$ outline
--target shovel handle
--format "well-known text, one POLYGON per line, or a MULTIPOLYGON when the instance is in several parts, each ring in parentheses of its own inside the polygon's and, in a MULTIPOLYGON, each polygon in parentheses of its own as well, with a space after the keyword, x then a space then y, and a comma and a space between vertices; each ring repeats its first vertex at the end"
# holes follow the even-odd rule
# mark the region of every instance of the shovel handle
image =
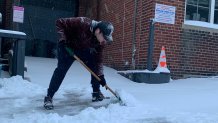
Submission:
MULTIPOLYGON (((80 61, 80 57, 79 59, 74 53, 73 57, 85 67, 98 81, 102 81, 101 80, 90 68, 86 65, 84 63, 81 59, 80 61)), ((109 86, 105 85, 105 88, 109 90, 114 96, 118 98, 118 96, 116 94, 109 86)))
POLYGON ((101 80, 89 67, 85 65, 83 61, 79 59, 76 55, 73 55, 73 57, 83 65, 95 78, 99 81, 101 81, 101 80))
POLYGON ((117 95, 109 86, 105 85, 105 88, 109 90, 115 97, 119 99, 119 97, 117 95))

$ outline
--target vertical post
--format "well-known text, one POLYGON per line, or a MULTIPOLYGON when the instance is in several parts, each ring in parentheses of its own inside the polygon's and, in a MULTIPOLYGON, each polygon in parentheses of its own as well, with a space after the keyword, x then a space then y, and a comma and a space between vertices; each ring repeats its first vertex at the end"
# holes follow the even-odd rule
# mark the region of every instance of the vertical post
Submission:
POLYGON ((154 19, 150 19, 150 23, 149 34, 149 41, 148 50, 147 65, 147 69, 151 71, 152 71, 152 57, 154 45, 154 30, 155 30, 154 26, 155 22, 154 19))
POLYGON ((13 55, 13 64, 12 71, 12 75, 19 75, 23 77, 24 77, 24 70, 25 54, 25 40, 21 39, 22 40, 16 40, 14 43, 14 47, 13 52, 14 50, 13 55))
MULTIPOLYGON (((18 40, 20 39, 16 40, 14 43, 13 52, 13 60, 12 75, 19 75, 23 77, 24 79, 24 70, 25 54, 25 40, 22 39, 18 40)), ((13 30, 19 31, 19 23, 15 22, 13 22, 13 30)), ((20 0, 14 0, 13 7, 14 5, 16 6, 20 6, 20 0)))
POLYGON ((135 60, 136 46, 136 24, 137 10, 137 0, 135 0, 135 1, 134 5, 135 3, 134 10, 133 27, 133 32, 132 47, 132 67, 134 70, 136 66, 135 63, 136 65, 135 60))

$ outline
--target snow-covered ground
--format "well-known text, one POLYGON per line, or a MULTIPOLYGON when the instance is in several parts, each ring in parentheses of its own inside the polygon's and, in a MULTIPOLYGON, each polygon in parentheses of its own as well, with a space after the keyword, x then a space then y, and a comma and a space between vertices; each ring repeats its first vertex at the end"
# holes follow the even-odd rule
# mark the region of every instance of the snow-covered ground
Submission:
MULTIPOLYGON (((55 59, 31 57, 26 57, 26 63, 29 71, 25 75, 30 81, 24 80, 19 76, 8 78, 0 78, 0 123, 71 123, 121 123, 218 123, 218 77, 202 78, 192 78, 188 79, 174 80, 169 83, 161 84, 157 84, 135 83, 119 75, 116 70, 106 67, 104 68, 105 72, 105 76, 108 84, 113 90, 117 90, 121 95, 122 99, 127 105, 123 106, 116 102, 116 98, 108 91, 103 88, 102 89, 103 94, 111 97, 111 99, 107 99, 102 102, 96 103, 91 102, 91 95, 90 74, 77 62, 74 63, 68 72, 59 90, 54 97, 54 101, 55 109, 50 111, 43 109, 43 99, 46 94, 47 88, 54 69, 55 69, 57 61, 55 59)), ((3 71, 1 76, 4 76, 3 71)))

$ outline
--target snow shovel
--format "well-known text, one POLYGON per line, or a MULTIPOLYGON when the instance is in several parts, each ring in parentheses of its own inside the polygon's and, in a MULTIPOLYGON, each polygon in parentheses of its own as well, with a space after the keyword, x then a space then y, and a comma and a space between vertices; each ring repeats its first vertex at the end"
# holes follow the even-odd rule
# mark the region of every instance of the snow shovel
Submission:
MULTIPOLYGON (((76 56, 70 48, 66 47, 67 52, 72 56, 80 63, 95 77, 98 81, 102 81, 101 80, 88 66, 84 64, 84 63, 80 58, 76 56)), ((125 105, 122 101, 120 97, 121 96, 117 96, 120 94, 114 92, 106 83, 105 87, 107 91, 107 89, 119 100, 120 104, 125 105)))

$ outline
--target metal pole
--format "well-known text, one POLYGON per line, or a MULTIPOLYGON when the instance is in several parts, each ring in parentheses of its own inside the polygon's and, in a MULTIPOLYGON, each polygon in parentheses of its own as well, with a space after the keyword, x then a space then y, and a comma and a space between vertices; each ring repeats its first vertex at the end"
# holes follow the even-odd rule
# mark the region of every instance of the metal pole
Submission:
POLYGON ((135 60, 136 46, 136 24, 137 10, 137 0, 135 0, 134 14, 133 25, 133 32, 132 47, 132 67, 134 70, 136 65, 135 64, 135 60))
POLYGON ((15 43, 14 47, 13 64, 13 73, 14 71, 13 75, 19 75, 23 77, 24 79, 24 70, 25 64, 24 66, 25 60, 25 40, 21 39, 22 40, 17 40, 13 43, 15 43))
POLYGON ((151 71, 152 71, 152 57, 154 45, 154 33, 155 27, 154 29, 155 24, 154 26, 155 22, 154 19, 150 19, 150 23, 149 34, 149 43, 148 50, 147 65, 147 69, 151 71))

